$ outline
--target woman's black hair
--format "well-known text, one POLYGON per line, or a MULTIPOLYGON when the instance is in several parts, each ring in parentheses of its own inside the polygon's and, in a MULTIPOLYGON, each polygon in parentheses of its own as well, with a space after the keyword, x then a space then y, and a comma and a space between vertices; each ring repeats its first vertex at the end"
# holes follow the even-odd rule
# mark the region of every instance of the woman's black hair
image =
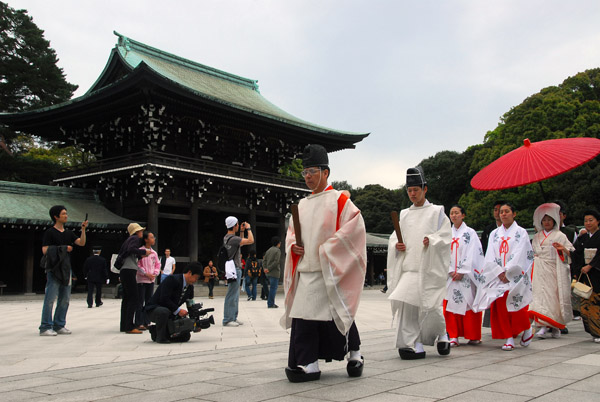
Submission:
POLYGON ((540 226, 541 225, 543 226, 542 222, 544 218, 544 217, 548 216, 554 223, 553 228, 557 226, 557 223, 554 218, 547 214, 545 214, 542 218, 540 222, 540 226))
POLYGON ((507 206, 510 208, 511 212, 515 213, 515 208, 513 204, 509 202, 504 202, 501 206, 501 207, 506 205, 507 206))
POLYGON ((592 208, 585 210, 583 214, 584 217, 588 215, 594 216, 597 221, 600 221, 600 213, 595 209, 590 209, 592 208))
POLYGON ((147 240, 149 235, 153 233, 147 230, 143 232, 142 241, 143 239, 144 245, 146 241, 147 240))
POLYGON ((466 215, 466 212, 464 208, 458 204, 453 204, 455 205, 452 205, 450 209, 455 208, 453 207, 459 208, 459 209, 463 215, 466 215))

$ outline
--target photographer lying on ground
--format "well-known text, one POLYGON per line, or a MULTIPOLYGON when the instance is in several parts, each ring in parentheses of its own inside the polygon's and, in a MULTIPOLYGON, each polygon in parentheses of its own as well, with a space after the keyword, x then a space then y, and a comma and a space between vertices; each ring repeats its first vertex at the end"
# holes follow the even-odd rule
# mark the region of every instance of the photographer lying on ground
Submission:
POLYGON ((196 262, 192 262, 186 268, 184 274, 169 275, 161 283, 152 297, 145 307, 148 318, 157 325, 149 327, 153 340, 159 343, 185 342, 190 339, 191 331, 198 332, 203 328, 207 328, 215 322, 212 316, 203 319, 199 317, 214 309, 199 310, 202 306, 194 305, 193 297, 194 293, 194 285, 203 273, 203 266, 196 262), (179 307, 185 302, 190 311, 190 318, 184 318, 189 315, 187 310, 179 307))

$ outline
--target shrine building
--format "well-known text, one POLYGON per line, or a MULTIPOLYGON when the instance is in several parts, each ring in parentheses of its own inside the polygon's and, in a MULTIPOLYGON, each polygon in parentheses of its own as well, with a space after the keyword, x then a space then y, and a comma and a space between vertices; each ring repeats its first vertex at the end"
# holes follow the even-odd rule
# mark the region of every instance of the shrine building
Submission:
MULTIPOLYGON (((224 219, 230 214, 253 225, 256 243, 242 253, 256 252, 259 259, 268 248, 272 235, 285 235, 285 217, 291 205, 307 194, 304 182, 282 174, 282 169, 300 157, 305 146, 310 143, 322 144, 330 152, 352 148, 370 134, 334 130, 302 120, 282 110, 260 94, 257 82, 188 60, 149 46, 115 32, 118 39, 100 76, 84 95, 58 105, 31 111, 0 115, 0 121, 14 130, 79 147, 95 156, 95 162, 64 171, 53 180, 55 185, 93 191, 106 208, 120 217, 143 223, 157 236, 157 250, 160 254, 169 247, 179 264, 197 260, 204 263, 215 257, 225 232, 224 219)), ((87 244, 94 244, 93 237, 87 244)))

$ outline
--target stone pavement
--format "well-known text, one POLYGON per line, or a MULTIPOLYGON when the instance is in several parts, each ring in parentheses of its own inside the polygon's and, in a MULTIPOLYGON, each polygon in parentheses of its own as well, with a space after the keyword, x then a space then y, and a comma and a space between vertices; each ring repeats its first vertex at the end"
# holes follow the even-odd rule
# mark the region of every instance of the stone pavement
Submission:
POLYGON ((356 321, 361 335, 365 366, 363 378, 347 378, 344 362, 320 363, 322 374, 320 382, 290 384, 285 377, 289 334, 277 324, 283 309, 267 309, 264 301, 247 301, 241 294, 239 318, 245 325, 234 327, 221 327, 223 297, 195 299, 215 308, 216 325, 193 336, 189 343, 164 345, 152 343, 148 334, 138 335, 123 334, 118 331, 120 300, 105 299, 103 307, 88 309, 85 300, 75 297, 69 310, 67 327, 73 331, 72 335, 40 338, 38 331, 42 300, 0 300, 0 314, 6 324, 0 335, 0 401, 132 401, 240 401, 307 402, 313 400, 336 401, 529 401, 600 401, 600 347, 584 332, 580 320, 569 324, 570 333, 558 339, 534 340, 529 348, 518 347, 512 352, 500 351, 501 341, 492 340, 488 329, 484 329, 483 345, 475 346, 462 345, 446 357, 438 356, 433 347, 425 347, 429 357, 423 360, 401 361, 393 345, 395 332, 390 329, 391 314, 388 301, 378 290, 365 290, 356 321))

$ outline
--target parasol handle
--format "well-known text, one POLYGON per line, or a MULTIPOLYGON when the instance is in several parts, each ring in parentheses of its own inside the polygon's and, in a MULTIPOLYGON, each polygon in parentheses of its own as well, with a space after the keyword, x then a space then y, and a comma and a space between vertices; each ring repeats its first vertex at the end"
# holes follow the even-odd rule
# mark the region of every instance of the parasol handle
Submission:
POLYGON ((399 243, 403 243, 403 240, 400 228, 399 221, 399 217, 397 212, 395 211, 391 211, 391 213, 390 213, 395 232, 399 243))
POLYGON ((296 204, 292 204, 291 209, 292 216, 294 227, 296 239, 296 245, 303 247, 303 244, 301 234, 301 227, 299 219, 298 205, 296 204))

